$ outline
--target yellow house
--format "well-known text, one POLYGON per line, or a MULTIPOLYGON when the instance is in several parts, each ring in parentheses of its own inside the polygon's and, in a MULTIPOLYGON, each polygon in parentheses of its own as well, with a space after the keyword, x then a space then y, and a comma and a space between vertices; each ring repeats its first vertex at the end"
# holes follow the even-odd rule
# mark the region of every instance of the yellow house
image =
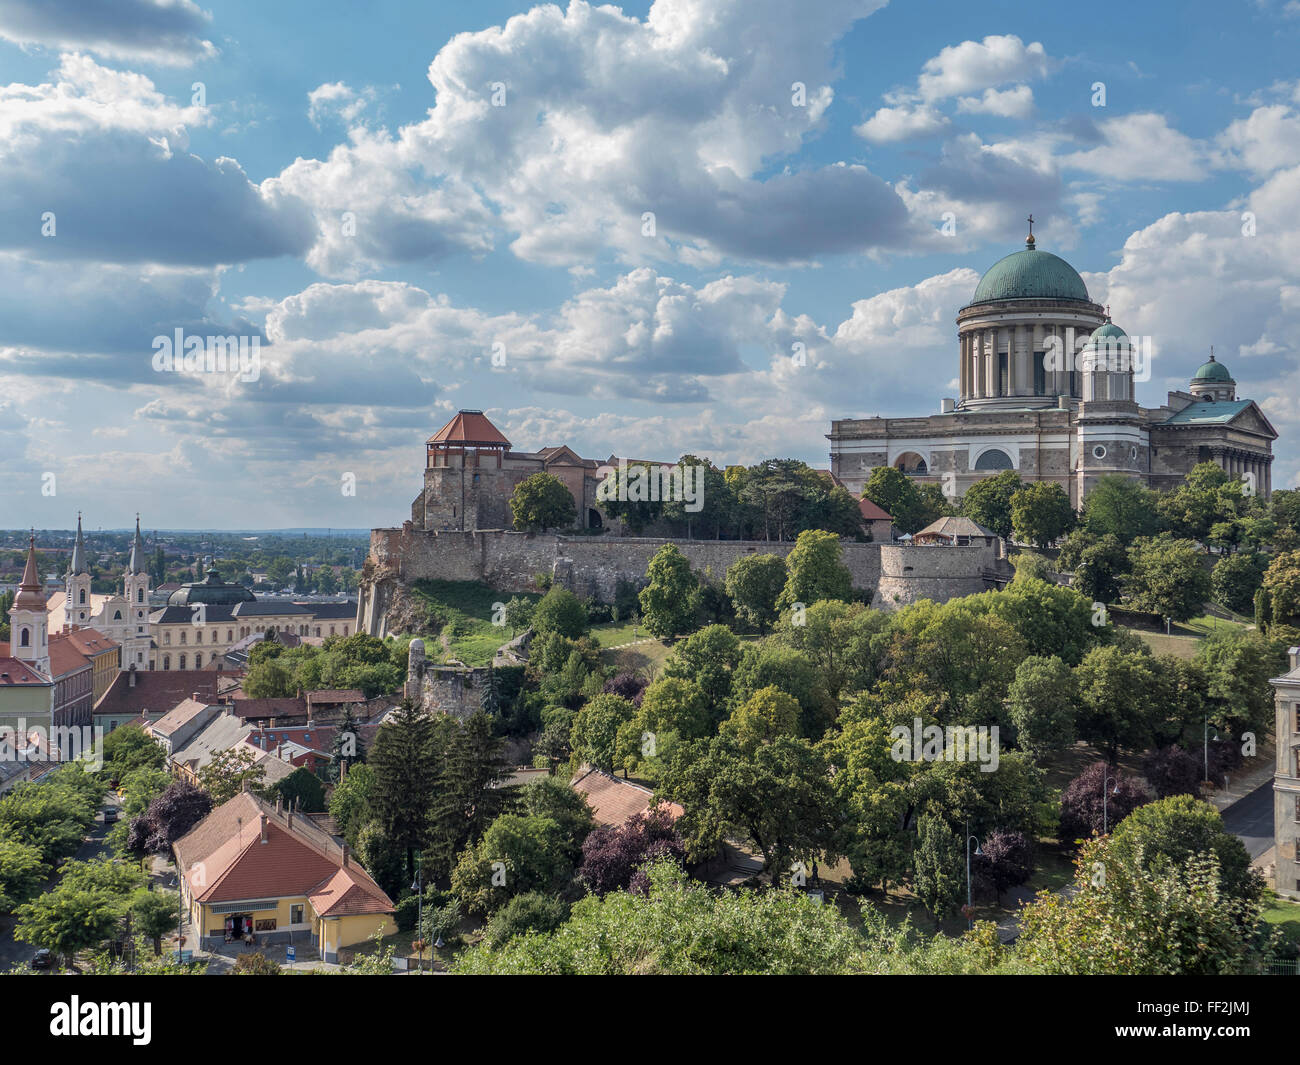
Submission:
POLYGON ((347 846, 304 815, 245 791, 218 807, 172 846, 180 870, 182 893, 193 927, 199 931, 200 947, 208 950, 251 934, 258 943, 312 942, 325 962, 337 962, 339 949, 363 943, 377 932, 391 933, 395 928, 393 903, 351 855, 347 846))

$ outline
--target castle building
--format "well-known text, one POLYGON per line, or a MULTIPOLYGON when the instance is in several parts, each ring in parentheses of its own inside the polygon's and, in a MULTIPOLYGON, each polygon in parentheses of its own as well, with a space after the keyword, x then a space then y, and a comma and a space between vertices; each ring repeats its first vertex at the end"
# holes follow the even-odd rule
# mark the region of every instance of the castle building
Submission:
POLYGON ((942 399, 938 414, 906 418, 847 418, 831 422, 831 473, 857 496, 874 468, 889 465, 920 479, 940 484, 949 496, 960 496, 976 481, 1011 468, 1026 482, 1059 483, 1077 508, 1101 477, 1117 473, 1156 489, 1175 488, 1198 462, 1213 461, 1264 497, 1271 492, 1272 442, 1278 435, 1254 401, 1238 398, 1231 374, 1213 355, 1193 373, 1187 391, 1169 392, 1162 407, 1144 408, 1135 401, 1135 376, 1150 370, 1150 338, 1130 338, 1089 295, 1082 278, 1066 260, 1037 248, 1031 225, 1025 248, 1000 259, 981 278, 970 302, 956 315, 959 397, 942 399))
POLYGON ((415 528, 431 531, 460 531, 512 527, 509 500, 517 484, 537 473, 546 472, 560 479, 573 495, 579 527, 600 527, 603 521, 596 503, 596 489, 602 477, 597 471, 606 463, 580 457, 568 446, 548 447, 536 452, 516 452, 511 443, 480 410, 461 410, 426 442, 426 464, 423 489, 412 504, 412 522, 415 528))

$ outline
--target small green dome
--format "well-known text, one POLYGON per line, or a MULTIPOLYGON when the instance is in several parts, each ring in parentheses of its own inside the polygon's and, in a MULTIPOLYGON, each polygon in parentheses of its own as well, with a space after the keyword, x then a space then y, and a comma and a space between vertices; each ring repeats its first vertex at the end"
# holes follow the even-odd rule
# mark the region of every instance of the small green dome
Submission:
POLYGON ((1212 355, 1209 361, 1200 366, 1192 378, 1193 382, 1201 381, 1206 382, 1220 381, 1227 382, 1232 380, 1230 373, 1224 365, 1217 362, 1212 355))
POLYGON ((1069 263, 1054 254, 1037 250, 1030 244, 1025 249, 1011 254, 998 261, 982 276, 970 304, 1016 299, 1043 298, 1090 302, 1090 298, 1082 278, 1069 263))
POLYGON ((1084 346, 1086 348, 1095 348, 1103 346, 1123 346, 1120 341, 1128 341, 1128 336, 1121 328, 1111 322, 1107 321, 1093 332, 1084 346), (1111 341, 1108 345, 1102 342, 1111 341))

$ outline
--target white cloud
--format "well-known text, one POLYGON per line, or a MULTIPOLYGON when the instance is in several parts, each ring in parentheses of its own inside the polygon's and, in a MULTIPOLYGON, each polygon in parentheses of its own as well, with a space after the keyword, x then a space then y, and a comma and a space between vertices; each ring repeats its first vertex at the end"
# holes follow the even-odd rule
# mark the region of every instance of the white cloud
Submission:
POLYGON ((1143 111, 1105 120, 1098 125, 1104 143, 1094 148, 1069 154, 1062 158, 1063 164, 1118 181, 1201 181, 1216 163, 1216 155, 1205 145, 1170 127, 1165 116, 1143 111))
POLYGON ((1300 164, 1300 116, 1291 108, 1282 104, 1257 107, 1247 118, 1234 121, 1219 136, 1218 143, 1230 156, 1235 163, 1258 175, 1265 175, 1279 169, 1300 164))
POLYGON ((949 119, 935 108, 925 105, 912 106, 904 104, 896 107, 882 107, 869 119, 855 128, 855 133, 867 140, 877 143, 886 143, 932 136, 946 130, 951 124, 949 119))
POLYGON ((1033 113, 1034 101, 1032 89, 1027 85, 1018 85, 1006 90, 986 89, 981 97, 961 97, 958 101, 958 111, 964 113, 986 114, 1008 118, 1027 118, 1033 113))
POLYGON ((346 125, 353 125, 375 101, 377 94, 373 87, 355 90, 343 82, 323 83, 308 94, 309 107, 308 114, 309 120, 319 128, 328 118, 336 118, 346 125))
POLYGON ((84 50, 111 59, 142 61, 167 66, 182 66, 217 54, 217 49, 206 37, 210 16, 190 0, 115 0, 111 3, 89 0, 0 0, 0 38, 23 45, 38 44, 63 51, 84 50))
POLYGON ((1020 82, 1046 76, 1050 63, 1042 43, 1036 42, 1027 45, 1016 35, 989 35, 980 42, 968 40, 954 46, 945 47, 939 54, 926 62, 918 79, 918 89, 923 99, 930 101, 971 93, 1012 82, 1020 82))

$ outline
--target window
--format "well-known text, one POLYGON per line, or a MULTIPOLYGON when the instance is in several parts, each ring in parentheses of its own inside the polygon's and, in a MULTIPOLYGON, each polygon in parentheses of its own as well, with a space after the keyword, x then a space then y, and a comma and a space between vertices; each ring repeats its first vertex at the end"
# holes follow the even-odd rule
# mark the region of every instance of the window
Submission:
POLYGON ((86 602, 86 593, 84 588, 79 591, 79 603, 83 606, 86 602))
POLYGON ((162 666, 163 670, 170 670, 171 666, 170 659, 170 655, 165 654, 163 657, 163 664, 162 666))
POLYGON ((179 642, 182 645, 186 645, 188 641, 187 636, 187 632, 183 629, 180 633, 180 637, 179 642))
POLYGON ((163 641, 165 645, 171 645, 171 634, 170 630, 165 630, 163 634, 163 641))
POLYGON ((1012 469, 1013 465, 1010 457, 1004 451, 993 448, 986 451, 979 456, 974 467, 976 471, 987 471, 1012 469))
POLYGON ((187 667, 187 655, 183 653, 179 655, 178 666, 179 670, 185 670, 187 667))
POLYGON ((290 924, 296 925, 304 923, 304 907, 300 904, 294 904, 290 906, 290 924))
POLYGON ((20 630, 20 646, 25 647, 30 647, 30 630, 24 627, 24 628, 20 630))
POLYGON ((1300 822, 1300 796, 1296 796, 1294 800, 1294 817, 1297 822, 1300 822))
POLYGON ((196 653, 195 656, 194 668, 198 670, 201 666, 202 660, 202 656, 200 653, 196 653))
POLYGON ((233 638, 233 633, 231 629, 228 629, 226 638, 227 642, 231 642, 233 638))
POLYGON ((1045 395, 1047 391, 1045 362, 1046 352, 1035 351, 1033 358, 1034 395, 1045 395))
POLYGON ((122 620, 122 614, 120 610, 115 610, 114 616, 114 620, 122 620))
POLYGON ((1092 449, 1092 453, 1095 458, 1100 460, 1105 458, 1107 454, 1107 450, 1105 446, 1098 444, 1092 449))

